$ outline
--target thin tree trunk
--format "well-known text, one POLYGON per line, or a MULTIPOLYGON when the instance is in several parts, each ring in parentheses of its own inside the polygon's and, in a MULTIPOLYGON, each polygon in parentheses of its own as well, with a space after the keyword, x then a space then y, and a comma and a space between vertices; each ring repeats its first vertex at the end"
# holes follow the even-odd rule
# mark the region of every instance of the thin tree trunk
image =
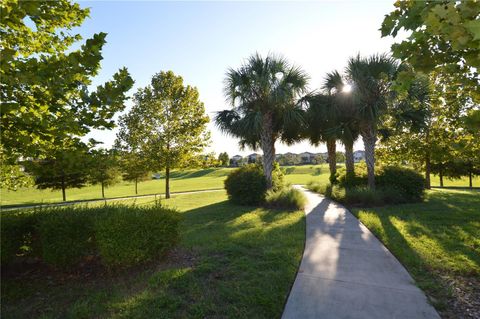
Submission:
POLYGON ((444 185, 443 182, 443 172, 441 169, 439 173, 440 183, 440 187, 442 187, 442 189, 444 185))
POLYGON ((275 157, 275 145, 274 147, 275 140, 273 135, 273 131, 272 114, 268 112, 263 115, 263 129, 261 135, 261 146, 263 153, 263 165, 264 175, 266 179, 267 183, 267 188, 269 189, 273 187, 272 179, 273 165, 275 157))
POLYGON ((102 194, 102 198, 105 198, 104 189, 104 182, 101 183, 102 194))
POLYGON ((138 185, 138 180, 139 179, 135 178, 135 193, 137 196, 138 192, 138 188, 137 183, 138 185))
POLYGON ((351 144, 350 142, 345 143, 345 159, 346 171, 347 175, 353 176, 354 174, 354 167, 353 148, 353 140, 351 144))
POLYGON ((373 128, 369 127, 361 132, 362 138, 364 143, 365 151, 365 159, 367 167, 368 181, 368 186, 371 190, 375 190, 375 145, 377 137, 374 132, 373 128))
POLYGON ((430 151, 428 149, 425 158, 425 187, 426 189, 430 189, 431 187, 431 180, 430 176, 431 172, 430 151))
POLYGON ((469 188, 473 188, 472 177, 472 172, 470 169, 469 174, 469 188))
POLYGON ((66 200, 66 191, 65 182, 65 178, 66 177, 62 176, 61 186, 62 190, 62 195, 64 203, 66 200))
POLYGON ((328 139, 326 144, 327 144, 328 161, 329 165, 330 175, 330 180, 331 180, 335 177, 336 171, 336 141, 333 137, 333 139, 328 139))
POLYGON ((166 199, 170 198, 170 186, 169 182, 170 178, 170 170, 169 163, 167 163, 166 168, 166 181, 165 187, 166 185, 165 193, 165 197, 166 199))

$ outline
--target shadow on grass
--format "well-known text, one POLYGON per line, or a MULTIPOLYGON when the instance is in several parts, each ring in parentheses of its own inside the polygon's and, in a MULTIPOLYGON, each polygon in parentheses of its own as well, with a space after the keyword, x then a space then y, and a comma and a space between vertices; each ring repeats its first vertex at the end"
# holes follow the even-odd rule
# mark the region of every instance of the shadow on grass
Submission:
MULTIPOLYGON (((428 193, 425 203, 407 204, 377 208, 371 208, 362 210, 375 215, 381 224, 378 228, 371 216, 365 215, 363 220, 370 229, 375 233, 406 267, 418 283, 420 287, 436 300, 435 305, 440 311, 452 312, 450 285, 447 278, 478 276, 480 272, 480 209, 480 198, 476 191, 443 191, 435 190, 428 193)), ((455 316, 461 316, 457 312, 455 316)))

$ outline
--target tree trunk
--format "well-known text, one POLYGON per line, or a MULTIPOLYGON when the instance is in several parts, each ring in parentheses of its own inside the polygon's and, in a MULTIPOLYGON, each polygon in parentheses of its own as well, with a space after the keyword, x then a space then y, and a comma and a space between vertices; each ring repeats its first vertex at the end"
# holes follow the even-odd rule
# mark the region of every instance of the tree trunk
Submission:
POLYGON ((263 165, 264 175, 266 179, 267 183, 267 188, 269 189, 273 187, 272 179, 273 165, 275 157, 275 147, 274 145, 275 141, 273 133, 272 113, 268 112, 263 115, 263 129, 261 133, 261 146, 263 153, 263 165))
POLYGON ((469 188, 473 188, 472 177, 472 172, 470 169, 469 174, 469 188))
POLYGON ((62 176, 61 186, 62 190, 62 195, 64 203, 66 200, 66 191, 65 182, 65 178, 66 177, 62 176))
POLYGON ((362 138, 364 143, 365 151, 365 159, 367 167, 368 181, 368 186, 371 190, 375 190, 375 144, 377 138, 373 128, 369 127, 361 132, 362 138))
POLYGON ((138 180, 139 179, 135 178, 135 194, 138 195, 138 188, 137 183, 138 185, 138 180))
POLYGON ((102 198, 105 198, 104 189, 105 185, 104 187, 104 182, 101 183, 102 194, 102 198))
POLYGON ((426 156, 425 159, 425 187, 426 189, 430 189, 431 187, 431 181, 430 176, 431 168, 430 155, 430 151, 427 150, 426 156))
POLYGON ((346 171, 347 175, 353 176, 354 174, 354 167, 353 148, 353 140, 352 143, 348 142, 349 143, 345 143, 345 159, 346 171))
POLYGON ((170 176, 170 168, 168 163, 167 162, 166 171, 166 181, 165 197, 166 199, 170 198, 170 186, 169 182, 170 176))
POLYGON ((443 172, 441 169, 439 173, 440 183, 440 187, 444 188, 442 187, 444 186, 443 184, 443 172))
POLYGON ((328 139, 326 144, 327 144, 328 161, 329 165, 330 175, 330 180, 335 177, 336 171, 336 140, 334 139, 328 139))

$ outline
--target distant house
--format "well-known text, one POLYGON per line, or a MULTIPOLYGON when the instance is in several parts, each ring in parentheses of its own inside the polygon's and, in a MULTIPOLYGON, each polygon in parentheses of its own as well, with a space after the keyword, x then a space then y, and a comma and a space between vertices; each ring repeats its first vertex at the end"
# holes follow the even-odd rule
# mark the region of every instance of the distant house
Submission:
POLYGON ((365 159, 365 151, 359 150, 355 151, 353 153, 354 162, 358 162, 366 160, 365 159))
POLYGON ((233 156, 230 160, 230 166, 232 166, 237 167, 241 165, 243 158, 243 157, 239 155, 237 155, 233 156))
POLYGON ((261 155, 256 153, 253 153, 247 156, 248 162, 249 163, 256 163, 258 159, 259 159, 261 155))
POLYGON ((315 158, 315 154, 313 153, 308 152, 304 152, 299 154, 301 161, 302 164, 311 164, 313 163, 315 158))

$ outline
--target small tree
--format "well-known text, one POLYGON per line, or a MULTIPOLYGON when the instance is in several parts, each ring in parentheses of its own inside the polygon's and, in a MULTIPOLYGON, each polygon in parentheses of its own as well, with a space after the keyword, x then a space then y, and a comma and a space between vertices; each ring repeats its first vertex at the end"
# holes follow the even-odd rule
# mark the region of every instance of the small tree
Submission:
POLYGON ((158 73, 152 77, 151 84, 138 90, 134 97, 134 105, 130 112, 120 119, 120 130, 117 136, 117 144, 123 149, 139 150, 145 157, 153 170, 165 170, 165 190, 166 198, 170 198, 170 169, 189 166, 208 143, 209 135, 206 125, 210 121, 205 112, 205 107, 199 99, 199 94, 197 89, 188 85, 184 86, 182 77, 176 75, 171 71, 158 73))
POLYGON ((44 159, 32 161, 28 163, 28 167, 35 177, 35 185, 40 189, 61 189, 63 201, 66 201, 66 188, 79 188, 84 187, 88 179, 88 162, 87 151, 85 145, 77 145, 67 148, 60 148, 52 152, 50 156, 44 159))
POLYGON ((229 164, 229 157, 227 152, 224 152, 219 154, 218 159, 221 163, 221 166, 227 167, 229 164))
POLYGON ((105 198, 105 188, 114 185, 120 181, 120 172, 119 165, 118 161, 113 152, 104 149, 100 149, 91 151, 90 158, 90 164, 89 181, 93 184, 100 184, 101 186, 102 198, 105 198))
POLYGON ((135 194, 138 194, 138 182, 147 180, 149 179, 150 171, 148 167, 148 164, 144 157, 137 153, 133 152, 125 152, 121 154, 120 165, 122 172, 123 172, 122 177, 126 181, 134 182, 135 186, 135 194))

